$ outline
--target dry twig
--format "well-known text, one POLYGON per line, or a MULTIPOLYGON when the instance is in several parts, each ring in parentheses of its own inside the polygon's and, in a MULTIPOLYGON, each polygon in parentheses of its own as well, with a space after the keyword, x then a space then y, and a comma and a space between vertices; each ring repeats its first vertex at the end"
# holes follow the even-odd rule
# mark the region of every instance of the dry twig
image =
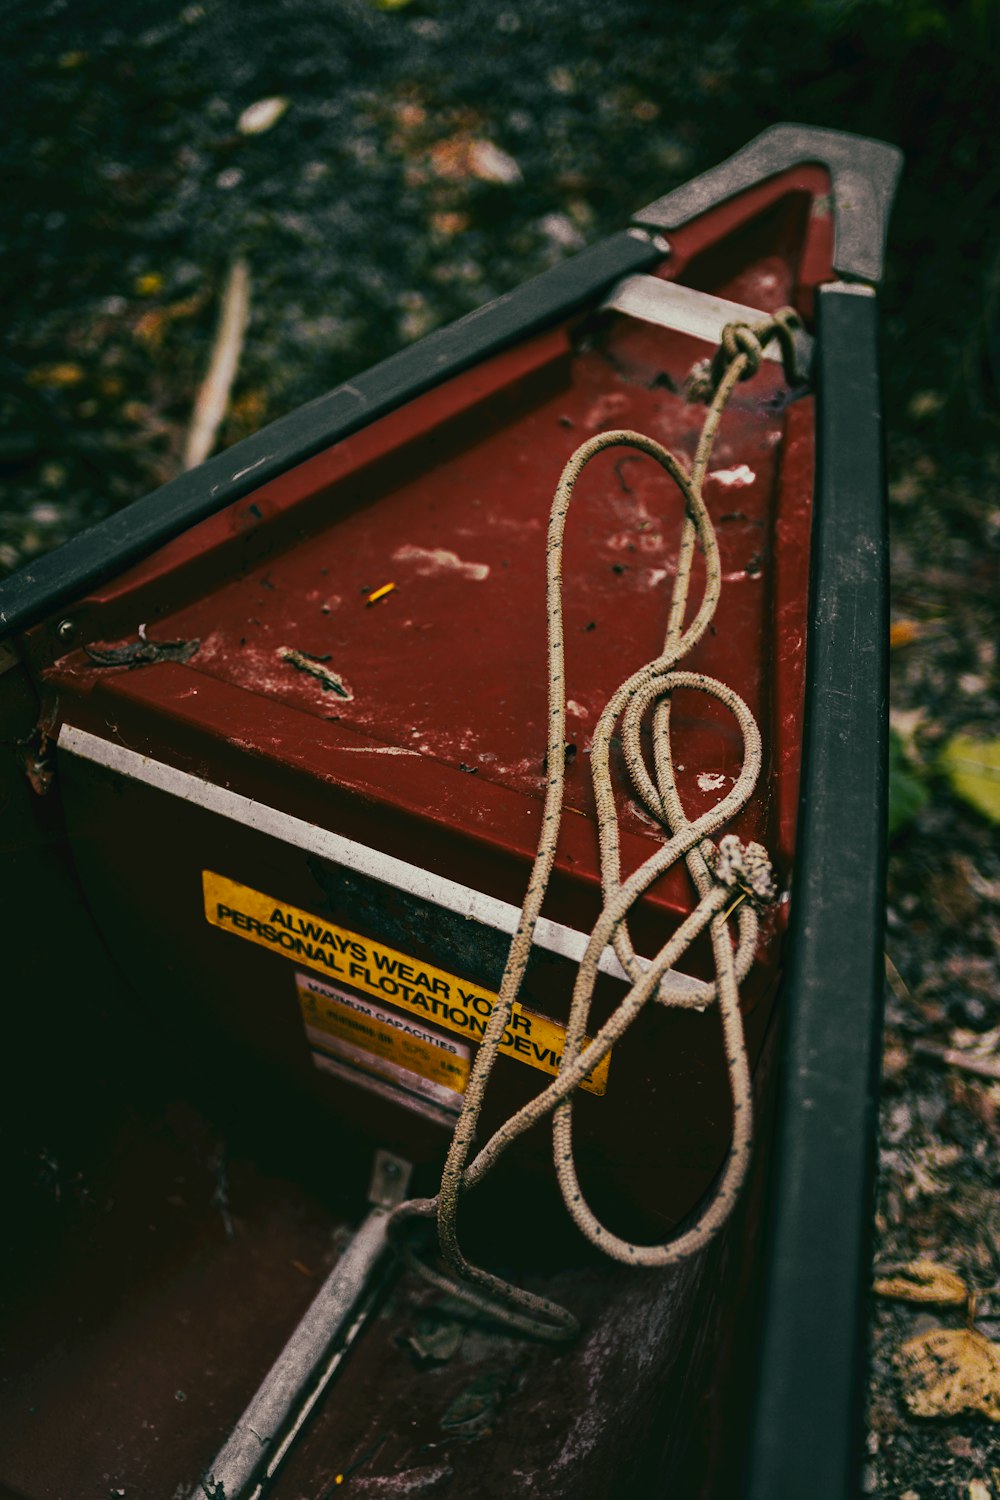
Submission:
POLYGON ((198 393, 186 442, 183 463, 184 469, 191 469, 205 460, 214 446, 219 428, 225 416, 242 351, 244 336, 249 314, 250 278, 247 262, 240 257, 232 262, 223 292, 218 329, 214 343, 207 373, 198 393))

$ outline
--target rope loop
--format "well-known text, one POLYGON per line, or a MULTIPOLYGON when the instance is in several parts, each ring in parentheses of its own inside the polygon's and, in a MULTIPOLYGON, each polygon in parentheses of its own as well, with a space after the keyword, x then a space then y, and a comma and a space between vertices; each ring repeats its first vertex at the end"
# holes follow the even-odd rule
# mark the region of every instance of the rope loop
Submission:
POLYGON ((787 373, 794 372, 795 311, 787 309, 753 324, 729 324, 704 382, 708 408, 689 473, 672 453, 647 435, 625 430, 601 432, 578 448, 563 470, 551 507, 547 543, 548 771, 536 857, 494 1007, 473 1064, 436 1196, 401 1205, 390 1218, 389 1237, 405 1263, 430 1282, 517 1332, 555 1343, 575 1338, 580 1326, 570 1312, 467 1261, 459 1243, 458 1204, 523 1132, 551 1114, 556 1175, 567 1210, 587 1239, 612 1257, 631 1265, 670 1266, 702 1250, 725 1225, 747 1175, 753 1136, 752 1087, 738 991, 754 959, 760 909, 774 898, 777 886, 763 846, 716 834, 753 796, 763 760, 760 732, 751 711, 733 689, 703 673, 678 668, 710 628, 721 590, 720 550, 701 492, 722 413, 737 383, 757 372, 767 342, 779 339, 787 373), (563 805, 567 690, 563 642, 562 557, 566 518, 576 483, 587 464, 605 449, 624 446, 640 451, 661 465, 684 497, 684 509, 663 652, 620 684, 600 715, 590 750, 604 903, 575 978, 558 1075, 472 1154, 483 1099, 522 981, 555 858, 563 805), (716 974, 700 1003, 714 1002, 719 1013, 732 1109, 732 1137, 725 1163, 690 1226, 662 1244, 638 1246, 618 1237, 599 1221, 583 1195, 575 1169, 571 1124, 575 1091, 629 1029, 647 1003, 684 1004, 663 982, 699 934, 708 931, 716 974), (672 693, 687 688, 713 696, 733 714, 743 739, 743 762, 735 783, 716 805, 691 820, 680 800, 671 747, 672 693), (682 859, 698 896, 695 904, 650 962, 639 961, 628 933, 628 915, 643 892, 682 859), (661 826, 664 841, 637 870, 622 878, 617 810, 610 766, 612 740, 618 730, 635 797, 661 826), (629 988, 607 1021, 586 1040, 600 959, 610 945, 627 973, 629 988), (429 1264, 417 1250, 413 1228, 436 1219, 444 1271, 429 1264), (701 544, 706 577, 702 600, 686 624, 694 554, 701 544), (653 772, 646 766, 641 728, 652 713, 653 772), (736 916, 735 941, 728 924, 736 916))

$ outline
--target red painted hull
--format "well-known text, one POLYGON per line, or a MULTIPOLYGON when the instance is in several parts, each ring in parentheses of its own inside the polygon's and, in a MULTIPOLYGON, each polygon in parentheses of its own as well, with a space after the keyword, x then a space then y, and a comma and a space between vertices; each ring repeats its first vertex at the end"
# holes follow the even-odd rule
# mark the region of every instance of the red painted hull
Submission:
MULTIPOLYGON (((432 1192, 451 1130, 447 1086, 425 1065, 354 1064, 342 1038, 323 1068, 297 1002, 295 974, 321 975, 370 1007, 383 968, 280 943, 285 920, 211 905, 218 877, 285 912, 405 958, 383 1000, 391 1017, 413 1019, 415 991, 434 1001, 433 973, 494 991, 505 910, 519 906, 534 852, 545 776, 544 557, 548 505, 566 459, 595 431, 632 427, 691 459, 705 411, 683 395, 692 365, 711 351, 697 339, 602 310, 597 297, 250 489, 241 471, 238 498, 21 633, 18 666, 0 676, 0 713, 11 754, 3 778, 25 948, 41 957, 60 931, 65 960, 43 965, 42 1002, 17 1018, 24 1072, 12 1138, 16 1230, 7 1249, 27 1290, 5 1322, 0 1477, 20 1496, 186 1494, 236 1420, 335 1253, 330 1230, 356 1223, 373 1146, 387 1146, 416 1163, 416 1190, 432 1192), (121 654, 147 641, 188 643, 173 658, 126 664, 121 654), (442 891, 484 902, 465 933, 442 891)), ((561 1354, 467 1324, 427 1289, 404 1282, 392 1292, 270 1492, 281 1499, 332 1494, 339 1474, 366 1495, 595 1496, 734 1495, 747 1412, 748 1348, 755 1295, 787 903, 769 914, 742 1003, 761 1123, 745 1199, 717 1244, 675 1272, 609 1270, 563 1222, 543 1133, 527 1136, 462 1218, 474 1253, 573 1307, 586 1323, 581 1342, 561 1354)), ((765 747, 761 789, 731 830, 770 849, 783 891, 797 866, 817 410, 811 392, 788 391, 780 365, 766 363, 725 413, 704 492, 720 543, 724 586, 713 628, 684 665, 730 684, 758 717, 765 747)), ((554 936, 528 973, 523 1006, 559 1036, 574 974, 564 946, 595 923, 601 896, 588 749, 600 710, 620 680, 661 652, 683 511, 678 491, 650 461, 621 448, 590 465, 570 514, 565 565, 569 759, 565 818, 546 913, 554 936)), ((664 1239, 709 1190, 730 1142, 729 1096, 716 1014, 654 1006, 613 1051, 605 1090, 577 1096, 577 1144, 589 1197, 618 1233, 664 1239)), ((807 323, 836 263, 825 168, 804 164, 770 176, 678 229, 650 273, 769 312, 791 303, 807 323)), ((692 819, 720 799, 740 772, 742 741, 721 707, 681 690, 673 702, 674 754, 683 806, 692 819)), ((540 1089, 546 1063, 514 1040, 497 1068, 481 1123, 488 1132, 540 1089)), ((682 866, 646 893, 631 923, 637 951, 654 954, 693 898, 682 866)), ((623 867, 631 871, 658 846, 659 832, 620 792, 623 867)), ((433 1044, 469 1054, 477 1036, 443 1007, 427 1012, 433 1044)), ((593 1024, 609 1015, 625 988, 610 970, 599 979, 593 1024)), ((713 977, 707 942, 685 960, 693 981, 713 977)))

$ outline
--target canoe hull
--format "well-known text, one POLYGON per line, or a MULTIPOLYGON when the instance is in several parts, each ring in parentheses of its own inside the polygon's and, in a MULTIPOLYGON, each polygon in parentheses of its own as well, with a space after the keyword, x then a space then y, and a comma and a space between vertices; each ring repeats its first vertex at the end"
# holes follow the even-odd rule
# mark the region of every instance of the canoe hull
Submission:
MULTIPOLYGON (((677 1494, 840 1500, 855 1488, 880 932, 884 724, 884 542, 874 301, 868 288, 832 281, 877 258, 898 157, 870 142, 854 160, 848 138, 780 126, 710 179, 650 206, 641 223, 211 462, 0 586, 0 615, 16 640, 0 662, 3 833, 15 878, 7 910, 19 1069, 3 1105, 15 1229, 4 1246, 20 1303, 6 1317, 1 1483, 34 1500, 104 1484, 145 1494, 186 1493, 221 1445, 360 1214, 372 1145, 389 1143, 418 1162, 416 1189, 431 1187, 449 1124, 448 1074, 426 1051, 460 1035, 439 1013, 422 1023, 425 1064, 401 1079, 396 1039, 368 1048, 365 1084, 318 1065, 296 973, 332 986, 322 1051, 342 1068, 351 1060, 344 994, 404 1019, 415 1012, 360 980, 388 972, 373 960, 345 978, 281 950, 312 920, 403 955, 394 979, 441 1001, 434 974, 495 989, 500 909, 517 908, 531 852, 540 781, 533 672, 518 633, 540 587, 528 541, 471 553, 460 507, 436 513, 435 475, 450 470, 459 502, 483 482, 493 516, 513 463, 522 530, 580 437, 628 418, 690 448, 699 416, 679 391, 699 343, 637 329, 600 305, 622 276, 658 273, 768 310, 789 299, 817 326, 816 394, 783 391, 777 366, 735 401, 713 505, 732 549, 727 589, 736 609, 700 664, 747 692, 764 724, 770 793, 739 831, 768 841, 794 897, 765 926, 759 970, 744 999, 760 1127, 749 1189, 719 1241, 678 1271, 641 1275, 601 1262, 558 1222, 544 1139, 506 1164, 463 1219, 471 1253, 571 1305, 586 1321, 581 1342, 558 1355, 472 1324, 418 1283, 395 1284, 270 1493, 330 1493, 342 1475, 363 1492, 590 1495, 677 1494), (496 617, 453 602, 510 569, 525 581, 510 592, 513 681, 485 693, 481 726, 446 719, 467 698, 475 634, 496 617), (402 740, 411 661, 389 637, 402 620, 437 631, 438 695, 454 744, 402 740), (402 868, 477 897, 475 941, 435 940, 402 868), (365 526, 374 506, 393 506, 393 482, 409 497, 396 519, 428 522, 421 537, 365 526), (348 844, 390 861, 396 883, 344 862, 348 844), (325 630, 350 590, 353 622, 327 653, 325 630), (499 774, 468 760, 513 733, 499 774), (324 593, 308 573, 336 562, 345 585, 324 593), (392 668, 393 693, 357 695, 357 686, 392 668), (351 544, 320 557, 331 514, 351 544), (276 903, 270 915, 235 902, 236 886, 276 903), (600 361, 615 369, 603 392, 586 387, 600 361), (814 1320, 834 1306, 835 1337, 818 1337, 814 1320), (872 200, 867 244, 856 206, 872 200)), ((599 1206, 625 1231, 659 1237, 679 1222, 711 1182, 729 1137, 716 1016, 653 1010, 652 1049, 616 1047, 606 1091, 582 1092, 577 1109, 599 1206), (634 1108, 666 1079, 637 1141, 634 1108)), ((602 564, 569 601, 581 640, 629 618, 636 663, 603 657, 610 683, 658 649, 632 596, 660 568, 680 515, 635 469, 608 464, 602 483, 621 513, 601 531, 584 495, 579 546, 602 564)), ((566 951, 598 910, 587 777, 574 774, 534 1005, 551 1027, 566 1019, 566 951)), ((684 803, 700 810, 738 768, 738 746, 678 704, 691 748, 684 803)), ((689 899, 679 877, 653 891, 636 917, 637 946, 650 953, 689 899)), ((516 1056, 517 1027, 490 1107, 499 1119, 545 1079, 516 1056)), ((637 863, 656 841, 622 801, 626 851, 637 863)), ((606 972, 596 1020, 614 1003, 622 982, 606 972)), ((687 982, 712 974, 696 947, 687 982)))

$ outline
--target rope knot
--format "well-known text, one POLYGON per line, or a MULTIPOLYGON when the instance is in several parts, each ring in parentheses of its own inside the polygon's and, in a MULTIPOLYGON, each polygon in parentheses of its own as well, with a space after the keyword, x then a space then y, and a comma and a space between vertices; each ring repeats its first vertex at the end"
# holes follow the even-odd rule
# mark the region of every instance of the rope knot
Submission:
POLYGON ((736 835, 729 834, 721 838, 715 857, 715 877, 726 888, 742 890, 755 906, 764 906, 775 899, 777 888, 772 866, 766 851, 759 843, 753 842, 744 845, 736 835))
POLYGON ((720 343, 711 361, 702 361, 693 368, 687 382, 686 393, 689 400, 706 404, 711 400, 728 368, 738 357, 743 356, 745 366, 739 376, 740 381, 752 378, 759 369, 763 353, 763 341, 749 324, 735 322, 724 326, 720 343))
POLYGON ((741 356, 745 365, 738 376, 740 381, 748 380, 758 373, 766 345, 775 339, 779 345, 786 378, 790 388, 801 384, 804 377, 797 364, 794 334, 802 327, 801 319, 793 308, 787 306, 755 324, 732 322, 724 326, 719 345, 711 361, 700 361, 692 370, 686 386, 687 399, 706 404, 712 399, 728 369, 741 356))
POLYGON ((716 379, 741 354, 746 355, 746 367, 740 375, 740 380, 747 380, 758 372, 763 354, 763 345, 757 334, 749 325, 741 323, 731 323, 724 326, 720 347, 716 355, 719 367, 716 379))

